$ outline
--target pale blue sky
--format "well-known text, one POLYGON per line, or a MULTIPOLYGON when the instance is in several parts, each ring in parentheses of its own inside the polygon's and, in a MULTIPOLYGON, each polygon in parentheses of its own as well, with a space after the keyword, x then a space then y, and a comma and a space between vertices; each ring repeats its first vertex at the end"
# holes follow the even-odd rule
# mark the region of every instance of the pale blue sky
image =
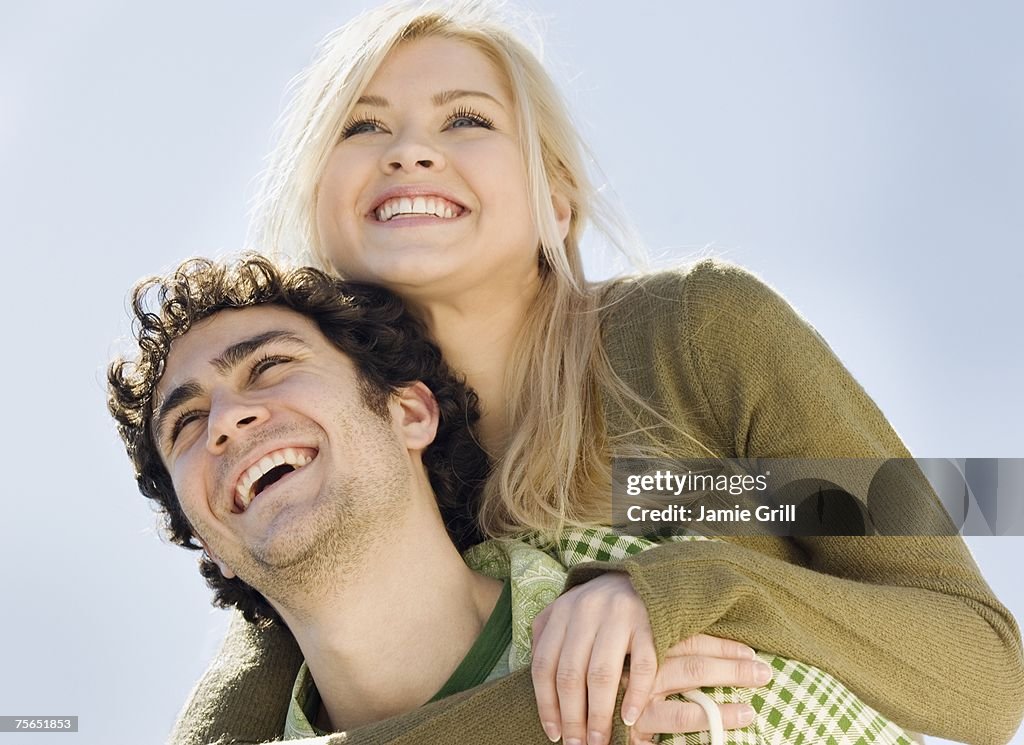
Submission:
MULTIPOLYGON (((1023 8, 1012 2, 782 0, 690 2, 536 0, 529 5, 548 19, 547 53, 611 185, 653 251, 668 265, 708 247, 755 270, 787 296, 825 336, 918 456, 1024 456, 1024 360, 1021 339, 1024 226, 1024 93, 1023 8)), ((160 741, 222 635, 226 614, 211 609, 192 556, 155 538, 153 517, 133 487, 127 461, 104 410, 103 369, 116 337, 127 332, 124 296, 131 282, 191 254, 232 251, 242 246, 247 205, 289 79, 307 63, 317 40, 364 5, 340 0, 282 3, 223 0, 162 3, 40 1, 7 7, 0 35, 0 218, 8 285, 0 297, 8 348, 2 379, 9 395, 3 445, 12 458, 0 511, 4 657, 0 670, 0 715, 79 714, 80 734, 36 735, 37 740, 108 744, 160 741)), ((1024 538, 971 539, 970 544, 996 592, 1021 616, 1024 596, 1012 583, 1024 538)))

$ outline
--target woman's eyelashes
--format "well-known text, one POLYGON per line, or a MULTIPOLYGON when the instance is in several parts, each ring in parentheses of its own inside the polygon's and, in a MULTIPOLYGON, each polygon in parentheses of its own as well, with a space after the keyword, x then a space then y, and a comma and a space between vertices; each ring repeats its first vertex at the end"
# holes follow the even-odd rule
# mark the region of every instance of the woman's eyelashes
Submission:
POLYGON ((448 118, 445 123, 445 128, 449 129, 469 127, 482 127, 488 129, 493 129, 493 120, 478 112, 465 107, 461 107, 453 112, 448 118))
MULTIPOLYGON (((494 123, 492 119, 481 113, 467 107, 459 107, 448 115, 443 122, 442 131, 454 129, 477 128, 494 129, 494 123)), ((349 120, 343 127, 341 139, 347 139, 359 135, 377 133, 386 133, 390 131, 382 120, 370 115, 360 115, 349 120)))
POLYGON ((352 119, 343 127, 342 134, 342 139, 347 139, 355 135, 366 134, 378 131, 387 131, 385 126, 382 121, 374 117, 365 116, 352 119))

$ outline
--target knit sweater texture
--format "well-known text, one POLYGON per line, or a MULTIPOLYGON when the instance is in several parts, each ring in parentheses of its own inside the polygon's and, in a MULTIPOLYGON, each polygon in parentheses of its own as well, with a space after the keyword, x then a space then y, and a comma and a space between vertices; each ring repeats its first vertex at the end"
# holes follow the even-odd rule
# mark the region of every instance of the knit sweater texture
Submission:
MULTIPOLYGON (((957 537, 732 537, 720 542, 666 544, 619 563, 593 562, 573 569, 567 587, 612 570, 625 570, 648 608, 659 655, 680 640, 700 632, 737 640, 758 649, 814 665, 836 676, 864 701, 908 730, 984 745, 1009 742, 1024 713, 1024 667, 1019 626, 987 586, 962 539, 957 537)), ((744 269, 716 261, 704 261, 685 271, 665 272, 610 282, 603 293, 602 332, 605 351, 616 373, 658 412, 722 458, 886 458, 910 456, 881 413, 816 332, 775 292, 744 269)), ((301 654, 287 629, 257 629, 235 614, 222 650, 186 702, 170 741, 174 745, 264 742, 280 734, 301 654)), ((310 745, 472 742, 546 745, 527 669, 388 721, 307 741, 310 745)), ((643 412, 626 412, 606 400, 607 427, 612 437, 636 430, 638 422, 656 431, 673 452, 700 458, 707 454, 678 432, 643 412)), ((892 495, 901 510, 935 510, 936 498, 926 486, 892 495)), ((627 743, 626 727, 616 720, 614 742, 627 743)))

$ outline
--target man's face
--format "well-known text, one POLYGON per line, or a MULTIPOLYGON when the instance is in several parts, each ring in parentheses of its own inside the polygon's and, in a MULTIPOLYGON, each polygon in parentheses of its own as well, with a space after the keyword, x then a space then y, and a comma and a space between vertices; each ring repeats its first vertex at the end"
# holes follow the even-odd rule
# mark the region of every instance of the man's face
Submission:
POLYGON ((400 513, 402 503, 409 493, 410 461, 393 416, 383 419, 365 406, 354 364, 325 338, 311 319, 285 308, 267 305, 220 312, 200 322, 172 344, 164 373, 156 389, 152 427, 155 440, 182 507, 196 533, 227 575, 236 574, 273 600, 298 579, 314 581, 317 567, 360 549, 354 543, 373 541, 400 513))

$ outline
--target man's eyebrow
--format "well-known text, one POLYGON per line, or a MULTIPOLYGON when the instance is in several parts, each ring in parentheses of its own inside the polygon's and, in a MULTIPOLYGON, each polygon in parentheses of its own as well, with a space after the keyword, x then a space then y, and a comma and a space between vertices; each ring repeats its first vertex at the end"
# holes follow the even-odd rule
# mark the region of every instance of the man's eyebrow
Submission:
MULTIPOLYGON (((229 346, 221 355, 209 361, 223 375, 229 372, 240 363, 260 349, 270 343, 284 341, 303 346, 308 348, 308 344, 302 338, 291 332, 283 330, 273 330, 262 333, 229 346)), ((155 438, 159 441, 169 413, 194 398, 201 396, 203 392, 202 386, 196 380, 189 380, 171 391, 160 404, 156 415, 153 419, 153 430, 155 438)))
MULTIPOLYGON (((443 91, 435 94, 430 99, 435 106, 442 106, 456 99, 467 97, 479 97, 487 99, 504 108, 504 104, 494 96, 484 91, 474 90, 455 89, 443 91)), ((386 98, 375 95, 361 95, 357 101, 357 105, 365 105, 383 108, 390 108, 390 103, 386 98)))
POLYGON ((285 341, 307 347, 309 346, 303 339, 291 332, 283 330, 271 330, 236 343, 227 348, 220 356, 210 361, 213 366, 222 374, 226 374, 245 359, 263 347, 273 342, 285 341))

